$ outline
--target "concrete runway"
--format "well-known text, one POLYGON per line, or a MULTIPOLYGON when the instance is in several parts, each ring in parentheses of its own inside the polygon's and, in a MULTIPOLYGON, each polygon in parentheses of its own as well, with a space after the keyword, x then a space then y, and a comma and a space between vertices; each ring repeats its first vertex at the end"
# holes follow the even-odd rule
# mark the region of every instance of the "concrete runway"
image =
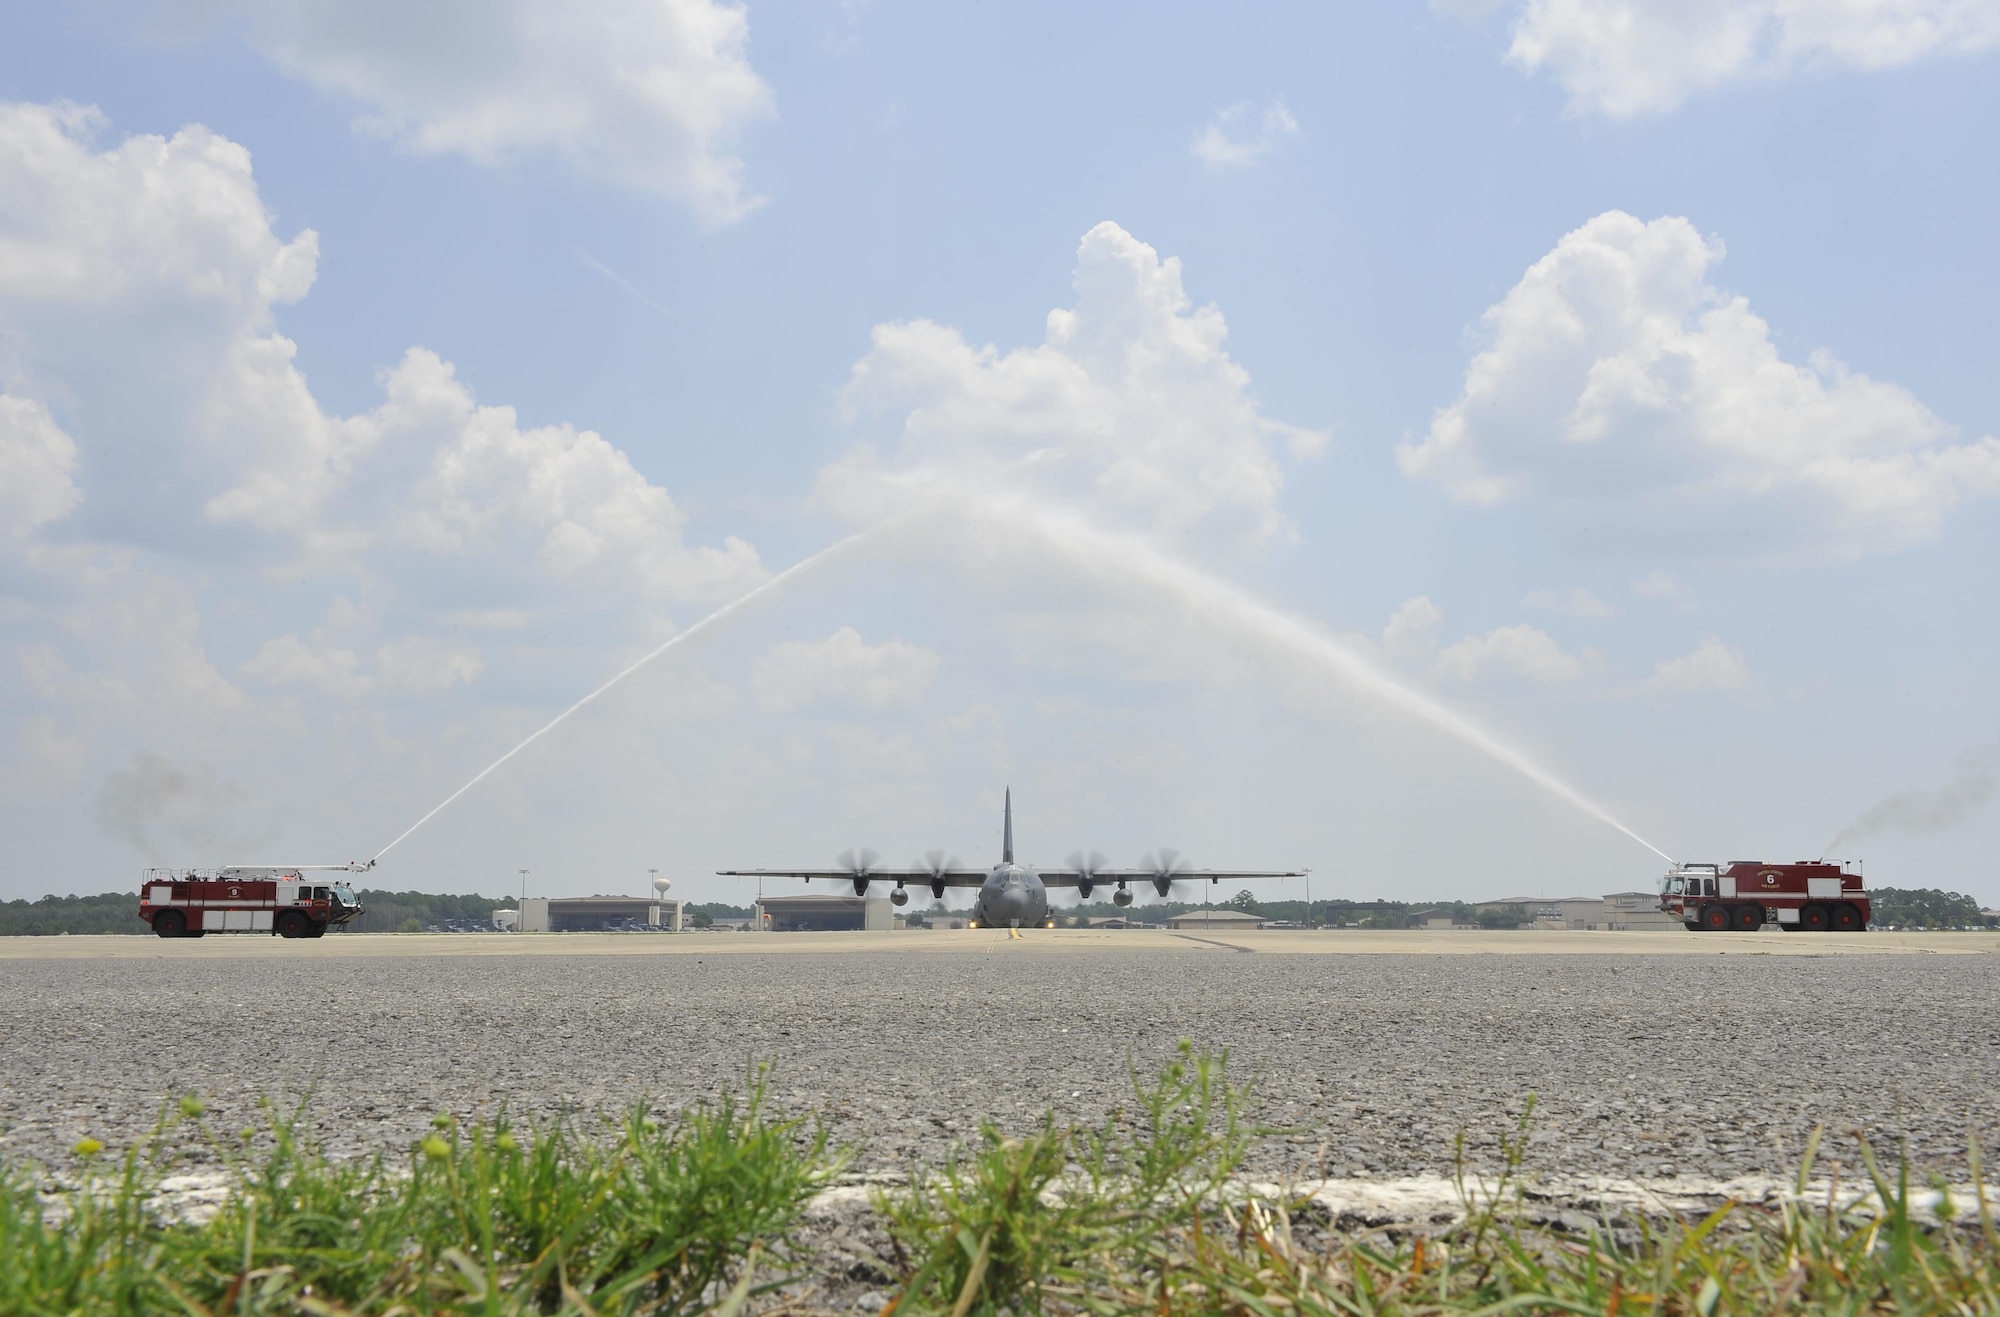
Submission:
POLYGON ((875 932, 757 934, 718 932, 680 934, 333 934, 318 940, 289 942, 266 934, 220 934, 199 939, 168 941, 144 935, 0 938, 0 961, 59 959, 114 960, 425 958, 435 957, 758 955, 909 952, 1031 955, 1076 952, 1156 952, 1207 948, 1276 955, 1499 955, 1702 956, 1736 954, 1800 956, 1853 955, 1955 955, 2000 953, 2000 933, 1883 932, 1834 934, 1559 931, 1387 930, 1262 930, 1242 932, 1132 928, 1121 930, 1028 929, 1017 942, 1000 930, 915 930, 890 934, 875 932))
POLYGON ((169 1100, 199 1092, 221 1131, 256 1123, 257 1099, 310 1097, 311 1124, 336 1152, 404 1149, 436 1114, 594 1117, 644 1099, 665 1110, 741 1085, 753 1063, 771 1061, 782 1106, 820 1114, 866 1169, 937 1161, 985 1119, 1021 1130, 1052 1110, 1059 1120, 1095 1122, 1131 1100, 1127 1063, 1150 1072, 1184 1039, 1232 1052, 1232 1073, 1257 1082, 1256 1114, 1286 1131, 1265 1144, 1256 1169, 1273 1175, 1434 1176, 1449 1170, 1460 1131, 1472 1165, 1492 1167, 1532 1093, 1530 1165, 1548 1174, 1625 1176, 1657 1182, 1782 1173, 1816 1121, 1852 1168, 1851 1126, 1906 1144, 1920 1166, 1961 1171, 1968 1134, 2000 1148, 2000 938, 1984 934, 1740 935, 1593 933, 1059 931, 1014 942, 991 932, 795 935, 339 935, 305 943, 247 936, 169 942, 147 937, 0 939, 0 1157, 60 1163, 85 1134, 118 1148, 139 1137, 169 1100))

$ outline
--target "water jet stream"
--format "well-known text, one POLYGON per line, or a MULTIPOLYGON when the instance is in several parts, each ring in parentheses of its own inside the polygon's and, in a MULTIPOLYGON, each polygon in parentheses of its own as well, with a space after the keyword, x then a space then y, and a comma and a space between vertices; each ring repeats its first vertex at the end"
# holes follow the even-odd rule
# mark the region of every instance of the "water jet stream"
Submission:
POLYGON ((1106 568, 1180 599, 1200 610, 1230 616, 1251 636, 1317 662, 1361 692, 1417 717, 1521 776, 1567 804, 1623 834, 1673 864, 1673 857, 1541 766, 1448 707, 1394 679, 1332 636, 1136 539, 1111 533, 1043 504, 989 499, 981 499, 1011 526, 1031 527, 1068 558, 1091 567, 1106 568))
POLYGON ((678 633, 610 678, 497 759, 376 853, 370 866, 500 767, 589 704, 671 650, 723 620, 746 605, 871 536, 880 529, 879 525, 853 534, 800 561, 758 585, 678 633))

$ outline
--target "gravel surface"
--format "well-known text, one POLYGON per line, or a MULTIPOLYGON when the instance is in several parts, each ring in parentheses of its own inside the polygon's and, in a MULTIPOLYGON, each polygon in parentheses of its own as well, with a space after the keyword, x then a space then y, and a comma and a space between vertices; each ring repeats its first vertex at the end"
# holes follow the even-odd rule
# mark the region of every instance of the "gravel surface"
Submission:
POLYGON ((1093 1121, 1130 1098, 1127 1059, 1150 1071, 1184 1038, 1232 1050, 1232 1073, 1257 1080, 1257 1114, 1294 1131, 1265 1145, 1257 1171, 1272 1175, 1401 1176, 1447 1173, 1460 1130, 1474 1166, 1490 1166, 1534 1093, 1530 1169, 1562 1174, 1723 1177, 1784 1171, 1815 1121, 1906 1138, 1918 1166, 1962 1170, 1968 1132, 2000 1149, 2000 957, 1270 956, 1191 946, 1186 952, 1092 951, 1034 956, 890 953, 410 958, 0 961, 0 1159, 58 1161, 86 1134, 117 1148, 141 1137, 171 1097, 202 1094, 218 1130, 254 1123, 257 1098, 312 1094, 316 1129, 334 1152, 405 1148, 441 1109, 464 1115, 615 1111, 644 1096, 667 1108, 741 1084, 754 1060, 773 1060, 782 1105, 821 1111, 864 1171, 938 1160, 985 1117, 1018 1130, 1052 1109, 1060 1120, 1093 1121))

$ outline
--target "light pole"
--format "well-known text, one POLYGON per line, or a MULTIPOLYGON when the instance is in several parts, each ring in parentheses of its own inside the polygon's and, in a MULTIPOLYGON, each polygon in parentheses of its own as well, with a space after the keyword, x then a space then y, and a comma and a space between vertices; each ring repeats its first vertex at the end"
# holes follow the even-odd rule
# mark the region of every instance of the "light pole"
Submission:
POLYGON ((517 933, 525 933, 525 896, 529 869, 523 868, 518 871, 522 880, 520 900, 517 909, 517 918, 516 929, 517 933))
POLYGON ((1310 868, 1306 867, 1302 871, 1304 879, 1306 898, 1306 929, 1310 931, 1312 924, 1312 914, 1310 890, 1310 868))

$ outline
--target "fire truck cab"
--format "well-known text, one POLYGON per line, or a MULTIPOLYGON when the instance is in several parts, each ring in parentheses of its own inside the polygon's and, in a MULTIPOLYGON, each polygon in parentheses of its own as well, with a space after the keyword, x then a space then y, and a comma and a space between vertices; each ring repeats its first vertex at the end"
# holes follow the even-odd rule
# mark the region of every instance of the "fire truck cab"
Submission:
POLYGON ((200 937, 212 932, 258 932, 289 938, 322 937, 330 926, 347 923, 362 912, 362 907, 346 880, 308 876, 334 872, 362 872, 366 865, 334 866, 236 866, 213 870, 150 869, 145 873, 138 915, 161 937, 200 937))
POLYGON ((1662 879, 1660 909, 1681 919, 1687 929, 1698 931, 1757 931, 1770 921, 1789 932, 1863 932, 1872 912, 1860 870, 1842 862, 1819 860, 1783 864, 1759 861, 1736 861, 1727 866, 1688 863, 1676 866, 1662 879))

